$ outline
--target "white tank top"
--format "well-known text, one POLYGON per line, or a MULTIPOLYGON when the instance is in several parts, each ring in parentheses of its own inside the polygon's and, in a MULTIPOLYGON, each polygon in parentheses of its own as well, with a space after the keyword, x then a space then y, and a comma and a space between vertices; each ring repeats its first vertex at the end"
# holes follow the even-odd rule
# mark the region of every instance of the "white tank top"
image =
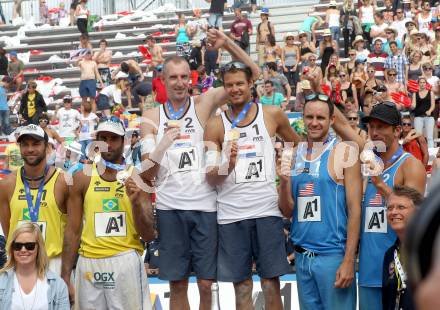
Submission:
POLYGON ((362 18, 361 23, 364 24, 373 24, 375 23, 374 20, 373 6, 368 6, 370 7, 361 7, 362 11, 362 18))
MULTIPOLYGON (((192 97, 187 110, 180 119, 181 125, 181 136, 169 148, 164 155, 161 162, 156 181, 156 194, 157 198, 156 205, 159 210, 191 210, 209 212, 214 212, 217 210, 216 203, 216 194, 215 189, 208 184, 205 179, 204 150, 204 142, 203 144, 204 131, 195 112, 195 106, 192 97)), ((160 105, 160 115, 157 139, 158 142, 162 139, 167 123, 170 119, 165 111, 165 105, 160 105)))
POLYGON ((333 14, 329 14, 329 19, 328 23, 329 27, 339 27, 340 25, 340 14, 331 13, 333 14))
POLYGON ((420 32, 425 32, 423 33, 429 34, 430 30, 430 23, 432 19, 432 13, 431 11, 427 18, 422 18, 421 14, 419 14, 418 19, 418 27, 420 32))
MULTIPOLYGON (((217 191, 218 211, 217 216, 219 224, 226 224, 247 219, 258 218, 270 216, 282 216, 278 206, 278 196, 275 183, 276 170, 275 169, 275 154, 272 137, 270 137, 265 126, 262 105, 258 104, 258 108, 256 117, 252 123, 244 127, 235 127, 240 133, 240 137, 238 140, 239 151, 235 169, 231 172, 222 185, 218 186, 217 191)), ((227 132, 231 129, 231 122, 223 111, 221 115, 225 132, 225 138, 223 149, 225 149, 227 132)), ((222 163, 225 159, 226 158, 222 158, 222 163)))

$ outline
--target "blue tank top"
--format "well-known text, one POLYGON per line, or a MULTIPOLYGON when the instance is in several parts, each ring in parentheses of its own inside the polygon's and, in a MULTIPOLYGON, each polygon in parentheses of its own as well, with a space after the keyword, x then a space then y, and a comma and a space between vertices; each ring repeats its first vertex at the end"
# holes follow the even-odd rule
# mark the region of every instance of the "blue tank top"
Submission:
POLYGON ((310 16, 306 17, 306 18, 301 26, 301 27, 300 31, 311 32, 312 25, 316 22, 318 21, 316 17, 310 16))
POLYGON ((176 41, 176 43, 185 43, 189 42, 189 38, 186 32, 186 28, 184 27, 179 27, 177 36, 176 41))
MULTIPOLYGON (((369 177, 368 182, 364 196, 362 207, 361 234, 360 241, 359 266, 359 285, 370 287, 382 287, 382 272, 384 255, 387 249, 395 243, 397 237, 394 231, 388 226, 386 212, 385 200, 372 183, 369 177)), ((399 167, 403 164, 405 160, 411 156, 409 153, 403 153, 400 158, 383 172, 382 178, 388 187, 393 188, 395 183, 394 179, 399 167)))
POLYGON ((307 151, 307 144, 303 143, 299 145, 293 170, 291 179, 292 187, 292 192, 294 196, 294 208, 291 233, 291 238, 294 244, 302 247, 318 254, 340 254, 344 255, 345 251, 347 232, 347 212, 345 194, 345 186, 336 182, 329 173, 328 168, 328 162, 331 151, 336 143, 336 139, 332 139, 328 144, 320 156, 312 161, 305 160, 305 156, 307 151))

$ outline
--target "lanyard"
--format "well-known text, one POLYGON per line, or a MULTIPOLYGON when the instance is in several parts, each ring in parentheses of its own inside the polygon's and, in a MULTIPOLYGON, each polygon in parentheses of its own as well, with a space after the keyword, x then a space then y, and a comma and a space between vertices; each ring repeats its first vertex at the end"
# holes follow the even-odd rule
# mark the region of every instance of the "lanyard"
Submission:
POLYGON ((405 289, 406 289, 406 283, 407 277, 405 271, 404 271, 399 258, 397 250, 397 248, 394 252, 394 259, 395 267, 398 273, 398 282, 400 279, 400 284, 401 282, 400 288, 398 284, 398 287, 399 291, 405 289))
POLYGON ((106 161, 103 159, 101 159, 103 164, 107 167, 117 171, 122 171, 126 169, 126 166, 125 161, 120 165, 121 164, 116 164, 106 161))
MULTIPOLYGON (((322 145, 323 147, 328 143, 332 141, 332 138, 329 134, 326 139, 323 143, 322 145)), ((314 153, 314 149, 313 144, 311 149, 307 147, 307 154, 312 154, 314 153)), ((316 142, 319 143, 321 142, 316 142)))
POLYGON ((251 102, 247 103, 243 110, 240 112, 238 116, 234 119, 233 120, 231 127, 231 129, 235 128, 246 116, 249 110, 253 103, 253 101, 249 101, 251 102))
MULTIPOLYGON (((391 157, 387 162, 387 164, 391 165, 392 164, 400 157, 403 153, 404 152, 402 147, 399 147, 399 148, 391 157)), ((379 156, 377 151, 375 149, 374 152, 377 156, 379 156)))
POLYGON ((178 120, 182 115, 186 107, 186 104, 183 104, 178 111, 175 111, 168 99, 167 102, 167 106, 170 114, 170 118, 173 120, 178 120))
POLYGON ((37 197, 36 195, 35 206, 33 203, 32 197, 29 184, 26 178, 25 177, 25 173, 24 168, 22 168, 21 173, 22 178, 24 185, 25 193, 30 217, 32 222, 37 222, 38 220, 39 215, 39 211, 45 180, 46 176, 50 166, 46 166, 44 173, 43 179, 42 179, 38 188, 37 197))

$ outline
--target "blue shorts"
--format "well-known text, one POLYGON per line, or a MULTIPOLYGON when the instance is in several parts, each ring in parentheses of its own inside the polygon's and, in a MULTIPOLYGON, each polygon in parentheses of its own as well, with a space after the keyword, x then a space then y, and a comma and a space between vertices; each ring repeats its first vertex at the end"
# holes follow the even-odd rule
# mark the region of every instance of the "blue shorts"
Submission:
POLYGON ((97 109, 98 111, 109 110, 111 109, 109 97, 103 94, 99 94, 97 98, 96 105, 97 105, 97 109))
POLYGON ((94 98, 96 95, 96 81, 94 80, 81 80, 80 82, 79 91, 81 98, 88 97, 94 98))
POLYGON ((382 309, 382 288, 380 287, 371 287, 359 286, 359 310, 369 310, 382 309))
POLYGON ((209 17, 208 18, 208 22, 209 26, 214 27, 217 29, 219 29, 223 27, 222 23, 223 15, 221 14, 214 13, 210 13, 209 17))
POLYGON ((198 279, 216 279, 217 267, 217 212, 211 212, 191 211, 177 210, 157 210, 157 215, 159 238, 159 278, 164 280, 173 281, 177 281, 187 279, 193 270, 198 279))
POLYGON ((258 274, 260 277, 265 279, 277 277, 287 273, 291 270, 287 261, 287 257, 285 245, 285 239, 283 229, 283 222, 281 217, 272 216, 261 218, 244 220, 228 224, 218 225, 219 227, 218 279, 220 281, 237 283, 245 280, 251 278, 252 272, 252 264, 255 260, 258 274))
POLYGON ((309 256, 305 253, 301 253, 295 252, 295 264, 297 280, 299 301, 300 309, 310 310, 323 309, 333 309, 356 310, 356 278, 348 288, 335 288, 334 285, 336 278, 336 272, 343 260, 343 255, 325 255, 309 256))

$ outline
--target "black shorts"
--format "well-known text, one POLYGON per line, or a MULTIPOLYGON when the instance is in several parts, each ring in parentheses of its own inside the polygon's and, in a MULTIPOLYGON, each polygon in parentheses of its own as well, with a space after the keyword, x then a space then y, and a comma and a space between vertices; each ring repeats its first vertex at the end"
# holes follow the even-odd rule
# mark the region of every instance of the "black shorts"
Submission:
POLYGON ((252 264, 255 260, 258 275, 262 278, 274 278, 288 273, 290 269, 287 260, 287 255, 285 245, 285 239, 283 229, 283 222, 281 217, 272 216, 261 218, 244 220, 228 224, 220 224, 218 230, 219 237, 218 252, 218 275, 217 277, 219 281, 237 283, 251 278, 252 274, 252 264))
POLYGON ((177 281, 187 279, 193 270, 198 279, 216 279, 217 265, 217 212, 211 212, 191 211, 177 210, 157 210, 158 227, 159 237, 159 278, 164 280, 173 281, 177 281))

